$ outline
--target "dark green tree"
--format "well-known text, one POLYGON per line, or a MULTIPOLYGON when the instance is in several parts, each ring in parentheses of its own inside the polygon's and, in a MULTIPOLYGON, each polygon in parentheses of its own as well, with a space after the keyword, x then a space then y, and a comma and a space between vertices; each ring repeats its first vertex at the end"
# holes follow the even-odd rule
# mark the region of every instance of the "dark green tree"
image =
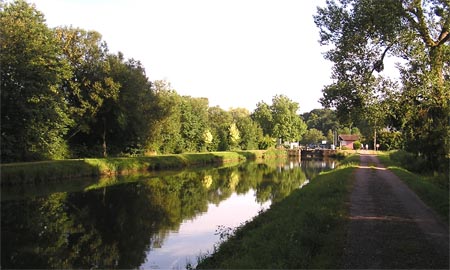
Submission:
MULTIPOLYGON (((108 123, 105 115, 110 113, 113 105, 117 102, 120 86, 119 82, 115 82, 111 76, 111 68, 108 59, 108 50, 106 42, 102 41, 102 37, 98 32, 92 31, 87 31, 77 28, 62 27, 55 30, 60 41, 60 45, 63 49, 64 57, 70 64, 72 68, 72 76, 63 86, 70 109, 71 115, 76 124, 71 130, 68 137, 69 141, 74 148, 80 148, 99 149, 92 154, 107 156, 107 149, 106 134, 108 131, 108 123), (101 110, 102 114, 98 114, 101 110)), ((85 155, 90 153, 81 153, 85 155)))
POLYGON ((61 59, 62 52, 54 33, 45 23, 44 15, 33 6, 21 0, 10 3, 0 3, 0 32, 1 52, 0 57, 1 69, 1 156, 2 162, 35 160, 44 159, 59 159, 67 156, 68 150, 64 137, 73 123, 69 116, 68 105, 65 101, 65 95, 61 84, 72 75, 66 60, 61 59))
POLYGON ((214 151, 222 151, 229 150, 230 148, 228 140, 228 129, 232 122, 233 122, 233 118, 230 112, 226 111, 219 107, 215 106, 208 109, 208 117, 209 125, 211 132, 213 136, 213 141, 209 149, 209 150, 214 151))
POLYGON ((110 145, 110 152, 114 154, 122 153, 131 154, 142 154, 149 137, 151 127, 151 123, 157 120, 158 114, 153 113, 158 107, 156 96, 152 90, 151 84, 146 76, 144 68, 140 62, 133 59, 125 60, 120 52, 118 55, 110 55, 109 59, 111 70, 111 76, 114 81, 119 83, 120 87, 117 100, 109 100, 110 104, 108 110, 99 109, 98 118, 103 119, 107 125, 106 132, 106 136, 110 145))

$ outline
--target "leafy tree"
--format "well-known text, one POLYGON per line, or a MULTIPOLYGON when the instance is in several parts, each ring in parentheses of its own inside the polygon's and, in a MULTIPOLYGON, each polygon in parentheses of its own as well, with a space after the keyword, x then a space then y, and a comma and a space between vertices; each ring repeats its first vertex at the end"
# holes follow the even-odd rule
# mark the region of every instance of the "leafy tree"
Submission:
POLYGON ((270 136, 272 135, 273 127, 273 118, 272 111, 269 105, 261 100, 256 106, 256 108, 252 114, 251 117, 255 122, 259 124, 263 131, 264 135, 268 135, 270 136))
POLYGON ((108 125, 106 136, 112 147, 111 151, 116 154, 121 153, 135 154, 143 151, 149 135, 151 126, 151 122, 157 120, 158 114, 154 113, 155 109, 159 109, 156 97, 151 87, 151 84, 145 74, 145 70, 141 63, 133 59, 125 60, 120 52, 117 56, 113 55, 109 55, 109 59, 111 70, 111 76, 120 86, 117 101, 112 103, 109 111, 100 110, 98 114, 100 118, 104 119, 108 125))
POLYGON ((320 130, 312 128, 313 129, 308 129, 304 135, 301 142, 304 144, 317 143, 325 139, 324 135, 323 134, 320 130))
POLYGON ((181 105, 182 99, 171 86, 169 82, 158 80, 153 82, 153 90, 157 98, 157 105, 153 113, 154 116, 150 124, 151 128, 148 141, 146 147, 154 151, 162 153, 181 153, 183 150, 181 132, 181 105))
POLYGON ((204 146, 203 134, 207 128, 208 120, 208 99, 204 98, 195 98, 187 96, 182 97, 181 110, 181 135, 183 142, 184 147, 184 151, 193 152, 201 150, 204 146))
POLYGON ((262 129, 259 127, 257 123, 252 120, 250 116, 250 112, 246 109, 242 108, 238 108, 236 109, 231 109, 230 112, 235 122, 240 134, 240 142, 239 144, 241 149, 246 150, 258 149, 258 143, 263 137, 262 133, 262 129))
POLYGON ((231 150, 235 150, 237 147, 241 139, 239 130, 236 125, 236 123, 232 123, 229 127, 229 143, 231 147, 231 150))
POLYGON ((228 127, 232 124, 233 120, 231 113, 224 110, 217 106, 208 108, 208 120, 210 129, 213 136, 213 141, 211 145, 209 150, 214 151, 220 151, 229 150, 228 131, 228 127))
POLYGON ((337 119, 336 112, 330 109, 315 109, 311 111, 303 114, 302 113, 302 118, 306 124, 309 130, 313 128, 319 130, 324 134, 331 130, 337 130, 340 125, 337 119))
POLYGON ((61 27, 56 29, 56 34, 60 41, 60 45, 63 49, 64 57, 71 65, 73 74, 71 79, 64 84, 63 89, 66 95, 66 99, 69 104, 72 119, 74 119, 76 124, 70 132, 69 138, 71 143, 76 146, 85 144, 89 147, 101 146, 104 157, 107 153, 106 136, 108 129, 108 124, 105 115, 110 113, 113 105, 117 102, 120 87, 119 83, 115 82, 111 76, 111 72, 110 61, 108 61, 108 50, 106 42, 102 41, 102 37, 98 32, 92 31, 87 31, 76 28, 61 27))
POLYGON ((299 104, 290 100, 289 98, 283 95, 277 95, 273 97, 271 107, 273 123, 273 127, 272 136, 276 138, 280 138, 284 141, 297 141, 301 140, 302 135, 306 132, 306 125, 301 118, 297 113, 299 109, 299 104))
POLYGON ((66 61, 61 58, 62 53, 58 41, 51 29, 46 26, 43 14, 24 1, 19 0, 11 3, 0 3, 0 25, 1 55, 0 53, 1 71, 1 158, 3 162, 16 161, 25 161, 41 159, 57 159, 67 157, 68 151, 64 138, 73 122, 70 119, 63 89, 61 87, 62 82, 71 76, 70 69, 66 61))
POLYGON ((449 71, 448 59, 449 55, 450 3, 445 0, 405 1, 342 0, 338 1, 328 1, 326 7, 318 8, 317 15, 313 18, 320 29, 320 43, 333 46, 324 56, 334 63, 333 74, 334 83, 324 88, 324 96, 321 100, 323 105, 335 107, 341 120, 354 119, 360 115, 364 115, 364 110, 371 102, 379 99, 378 90, 383 88, 383 79, 374 75, 374 71, 381 72, 384 68, 384 59, 388 56, 402 57, 407 62, 401 69, 402 85, 397 114, 401 115, 400 125, 410 149, 418 154, 424 154, 432 164, 440 164, 448 153, 449 131, 448 123, 450 90, 448 79, 449 71))

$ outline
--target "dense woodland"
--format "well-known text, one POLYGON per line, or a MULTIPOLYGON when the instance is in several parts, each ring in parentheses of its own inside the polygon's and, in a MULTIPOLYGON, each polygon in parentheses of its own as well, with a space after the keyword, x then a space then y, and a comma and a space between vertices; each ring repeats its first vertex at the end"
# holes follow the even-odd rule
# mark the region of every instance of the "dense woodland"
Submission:
POLYGON ((326 7, 319 8, 314 18, 321 35, 320 44, 332 45, 325 57, 334 63, 333 84, 325 87, 321 101, 326 109, 317 109, 299 116, 299 104, 283 95, 275 95, 271 103, 259 102, 253 112, 240 108, 226 110, 209 106, 208 99, 179 95, 167 81, 150 81, 145 69, 138 60, 125 58, 122 53, 111 53, 100 33, 72 27, 48 28, 44 15, 25 1, 20 0, 0 4, 1 68, 1 163, 10 162, 105 156, 136 156, 149 154, 209 151, 264 149, 275 145, 280 139, 284 142, 299 141, 304 144, 315 143, 325 140, 333 143, 334 135, 340 133, 358 133, 364 143, 379 143, 382 149, 404 149, 427 160, 436 169, 448 168, 449 138, 449 63, 450 55, 448 30, 450 22, 448 1, 433 1, 423 6, 418 1, 329 1, 326 7), (393 81, 378 74, 383 68, 383 59, 390 56, 400 57, 406 61, 400 68, 402 81, 393 81))

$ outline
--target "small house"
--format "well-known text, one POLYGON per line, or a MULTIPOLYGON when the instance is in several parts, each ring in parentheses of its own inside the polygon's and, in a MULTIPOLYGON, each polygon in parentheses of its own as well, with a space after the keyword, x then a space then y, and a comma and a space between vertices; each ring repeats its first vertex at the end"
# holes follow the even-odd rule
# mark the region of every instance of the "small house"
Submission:
POLYGON ((354 142, 359 140, 359 135, 341 134, 338 137, 339 142, 339 146, 342 147, 346 147, 350 149, 353 149, 353 144, 354 142))

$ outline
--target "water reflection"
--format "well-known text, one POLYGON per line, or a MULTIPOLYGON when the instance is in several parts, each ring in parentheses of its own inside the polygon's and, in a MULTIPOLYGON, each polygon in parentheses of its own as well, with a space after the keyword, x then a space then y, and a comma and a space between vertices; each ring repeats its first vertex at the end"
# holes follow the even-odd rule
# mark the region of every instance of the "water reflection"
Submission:
MULTIPOLYGON (((183 237, 187 234, 180 233, 190 228, 191 232, 202 233, 201 222, 217 209, 230 203, 233 214, 218 213, 228 219, 238 215, 247 208, 232 203, 241 198, 249 198, 258 204, 250 215, 255 215, 259 208, 281 200, 322 170, 331 165, 331 163, 296 161, 265 163, 246 163, 235 167, 186 172, 116 185, 108 186, 108 182, 85 191, 56 192, 43 196, 30 197, 2 201, 1 210, 1 268, 8 268, 138 268, 148 266, 150 254, 162 251, 161 247, 180 247, 185 246, 196 255, 203 249, 200 238, 184 239, 176 239, 175 244, 170 245, 174 241, 170 236, 175 233, 183 237)), ((217 220, 209 226, 218 226, 217 220)), ((206 231, 205 237, 210 237, 210 231, 206 231)), ((249 218, 248 214, 240 219, 249 218)), ((173 253, 168 249, 163 252, 173 253)))

